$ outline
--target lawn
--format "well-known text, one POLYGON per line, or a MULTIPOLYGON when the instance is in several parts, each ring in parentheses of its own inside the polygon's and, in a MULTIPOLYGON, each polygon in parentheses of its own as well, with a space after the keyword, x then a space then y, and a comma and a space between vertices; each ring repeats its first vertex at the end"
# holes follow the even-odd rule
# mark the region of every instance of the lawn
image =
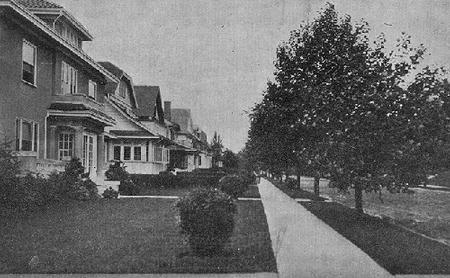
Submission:
POLYGON ((324 201, 325 199, 321 197, 316 196, 315 194, 299 188, 295 188, 295 189, 289 187, 285 185, 285 183, 279 181, 271 180, 272 183, 278 188, 286 194, 292 198, 297 199, 309 199, 315 201, 324 201))
POLYGON ((0 237, 0 273, 215 273, 238 272, 276 272, 276 266, 263 207, 261 201, 238 201, 235 231, 225 253, 219 256, 204 258, 197 257, 192 254, 188 245, 180 234, 177 224, 177 214, 173 205, 175 200, 159 199, 129 199, 107 200, 103 199, 96 201, 60 203, 45 209, 25 215, 1 215, 0 237))
MULTIPOLYGON (((397 193, 393 194, 385 191, 382 192, 381 196, 377 193, 363 193, 363 205, 365 213, 382 218, 388 218, 396 223, 450 245, 450 207, 449 203, 450 197, 450 192, 444 192, 419 188, 415 188, 413 194, 403 193, 397 193)), ((320 195, 324 197, 329 198, 350 208, 354 208, 354 197, 353 190, 347 193, 342 192, 335 188, 328 188, 328 180, 321 180, 320 185, 320 195)), ((313 178, 302 177, 301 188, 309 193, 313 192, 313 178)))
POLYGON ((356 245, 392 274, 450 274, 450 246, 448 246, 407 231, 380 219, 366 214, 362 215, 357 214, 354 210, 337 203, 313 202, 301 202, 302 205, 338 232, 356 245))

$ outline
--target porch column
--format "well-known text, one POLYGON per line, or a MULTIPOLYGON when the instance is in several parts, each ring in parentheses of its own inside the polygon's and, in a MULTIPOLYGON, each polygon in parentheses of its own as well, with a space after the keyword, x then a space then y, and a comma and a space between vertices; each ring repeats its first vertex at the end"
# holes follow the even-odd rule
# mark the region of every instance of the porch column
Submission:
POLYGON ((105 149, 104 134, 99 134, 97 137, 97 175, 100 176, 105 167, 105 149))
POLYGON ((47 136, 47 153, 46 155, 47 159, 58 159, 57 152, 57 148, 58 140, 56 136, 56 126, 50 126, 48 127, 47 136))

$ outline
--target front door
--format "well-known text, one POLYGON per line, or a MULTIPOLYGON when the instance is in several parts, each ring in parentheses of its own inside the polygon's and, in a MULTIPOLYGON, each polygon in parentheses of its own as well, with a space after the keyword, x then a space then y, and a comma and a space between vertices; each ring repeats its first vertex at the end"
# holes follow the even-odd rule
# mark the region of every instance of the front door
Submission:
POLYGON ((83 137, 83 144, 82 163, 85 169, 85 173, 89 173, 89 177, 91 178, 95 178, 97 173, 96 174, 97 166, 97 137, 96 135, 84 134, 83 137))

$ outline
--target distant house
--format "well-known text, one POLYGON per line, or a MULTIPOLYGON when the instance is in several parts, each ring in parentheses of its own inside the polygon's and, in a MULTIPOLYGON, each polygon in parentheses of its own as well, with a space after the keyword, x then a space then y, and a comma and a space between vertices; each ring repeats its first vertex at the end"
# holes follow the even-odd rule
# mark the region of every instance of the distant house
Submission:
POLYGON ((183 109, 178 108, 174 109, 171 109, 171 121, 179 125, 180 129, 176 134, 175 141, 188 149, 178 149, 173 151, 173 166, 181 170, 191 171, 198 168, 211 168, 212 157, 210 154, 206 134, 197 127, 195 127, 193 123, 190 109, 183 109))
POLYGON ((89 57, 82 49, 84 41, 91 41, 92 37, 85 27, 62 7, 44 0, 0 0, 0 138, 2 142, 10 142, 24 169, 33 172, 48 173, 54 170, 61 170, 66 162, 74 157, 80 158, 90 176, 96 178, 105 167, 104 148, 104 133, 107 128, 116 125, 115 119, 105 112, 106 84, 116 84, 120 80, 89 57))
POLYGON ((111 163, 117 161, 123 162, 128 172, 136 174, 158 174, 159 172, 167 170, 167 166, 169 162, 169 150, 165 147, 172 142, 166 137, 168 133, 164 123, 164 117, 159 90, 154 87, 146 86, 134 86, 133 82, 131 77, 118 67, 109 62, 98 62, 105 68, 116 76, 121 81, 118 83, 108 83, 107 88, 107 97, 105 103, 105 112, 115 120, 115 124, 106 128, 105 143, 105 152, 106 162, 111 163))

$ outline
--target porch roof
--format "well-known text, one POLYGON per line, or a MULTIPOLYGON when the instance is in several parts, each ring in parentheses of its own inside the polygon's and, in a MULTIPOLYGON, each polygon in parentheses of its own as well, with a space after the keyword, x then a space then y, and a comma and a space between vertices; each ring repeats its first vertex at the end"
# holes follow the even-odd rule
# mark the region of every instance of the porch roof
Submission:
POLYGON ((103 112, 93 108, 81 103, 73 103, 55 102, 57 103, 52 103, 48 109, 49 115, 58 116, 81 117, 85 117, 93 119, 97 121, 101 122, 106 125, 111 125, 115 123, 115 119, 111 117, 103 112))
POLYGON ((137 131, 125 130, 110 130, 109 133, 120 138, 140 138, 155 139, 159 139, 159 136, 155 136, 155 135, 147 131, 142 130, 137 131))

